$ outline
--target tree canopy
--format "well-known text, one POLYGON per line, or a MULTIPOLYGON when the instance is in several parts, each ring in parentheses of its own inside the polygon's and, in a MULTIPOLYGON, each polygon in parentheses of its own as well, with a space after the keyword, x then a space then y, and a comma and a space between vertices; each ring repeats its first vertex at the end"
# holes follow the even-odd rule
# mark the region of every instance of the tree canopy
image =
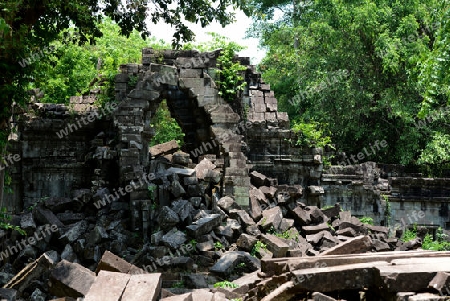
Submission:
POLYGON ((250 35, 260 38, 261 46, 269 51, 259 67, 265 80, 271 84, 279 101, 279 108, 286 110, 294 121, 294 128, 307 128, 303 124, 318 124, 324 133, 329 133, 337 150, 349 154, 356 154, 376 141, 387 140, 388 146, 367 158, 373 161, 408 164, 423 163, 450 163, 449 156, 442 156, 442 150, 449 147, 448 111, 442 109, 450 104, 449 81, 450 48, 449 1, 426 0, 394 1, 380 0, 346 1, 331 0, 295 1, 253 1, 253 7, 258 11, 250 35), (433 120, 422 127, 418 126, 424 118, 431 115, 433 120))
POLYGON ((54 0, 5 0, 0 3, 0 71, 0 104, 2 109, 0 113, 0 120, 4 121, 9 115, 9 109, 14 100, 19 103, 25 99, 24 86, 35 79, 30 76, 33 65, 22 67, 19 63, 25 58, 35 57, 49 51, 48 44, 58 38, 62 30, 73 27, 77 33, 76 43, 94 42, 96 38, 102 35, 98 22, 107 17, 115 21, 120 27, 122 35, 129 36, 135 29, 140 32, 142 37, 148 37, 151 33, 146 24, 147 18, 154 23, 162 21, 175 27, 176 30, 173 37, 173 47, 179 47, 181 43, 192 40, 195 36, 188 26, 188 22, 200 23, 204 27, 216 19, 223 27, 234 20, 234 13, 229 11, 230 7, 245 9, 245 3, 240 0, 222 0, 218 1, 196 0, 176 0, 172 1, 158 0, 153 1, 139 0, 118 1, 114 0, 76 0, 72 1, 54 0))

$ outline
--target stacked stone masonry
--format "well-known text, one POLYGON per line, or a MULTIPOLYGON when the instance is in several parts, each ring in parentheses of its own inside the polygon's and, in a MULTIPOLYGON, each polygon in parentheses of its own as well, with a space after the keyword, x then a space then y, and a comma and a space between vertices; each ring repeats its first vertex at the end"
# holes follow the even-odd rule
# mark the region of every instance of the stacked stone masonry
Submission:
MULTIPOLYGON (((427 179, 405 173, 398 175, 385 172, 386 166, 369 162, 357 166, 335 167, 324 171, 322 149, 296 146, 297 134, 291 131, 287 114, 279 111, 274 93, 245 58, 235 58, 248 67, 242 72, 247 84, 245 90, 239 93, 234 103, 225 102, 219 95, 215 80, 217 76, 217 59, 221 50, 202 53, 193 50, 183 51, 146 49, 142 50, 142 64, 122 65, 115 83, 117 108, 92 122, 75 127, 81 118, 101 110, 95 105, 96 95, 72 97, 69 105, 42 104, 35 100, 29 105, 29 110, 21 113, 13 123, 17 131, 11 138, 11 152, 19 154, 22 160, 9 167, 14 194, 6 195, 5 203, 10 211, 18 212, 48 197, 63 197, 84 199, 86 192, 101 188, 112 189, 125 186, 147 174, 160 170, 162 165, 170 167, 170 163, 156 160, 149 151, 148 143, 155 134, 150 122, 162 100, 166 100, 172 117, 176 119, 185 134, 183 152, 190 154, 191 162, 184 167, 192 168, 205 157, 215 165, 215 171, 220 174, 220 181, 212 188, 219 196, 231 196, 243 207, 249 207, 250 171, 257 171, 267 176, 272 185, 300 185, 304 190, 302 199, 306 204, 321 207, 340 203, 341 207, 357 216, 372 216, 377 223, 392 224, 408 218, 411 212, 421 210, 427 215, 418 224, 434 227, 440 226, 450 228, 448 213, 450 179, 427 179), (382 195, 388 196, 392 221, 386 221, 386 202, 382 195), (66 128, 67 135, 57 136, 66 128)), ((124 197, 132 213, 132 227, 143 230, 151 214, 152 203, 146 186, 141 186, 124 197)), ((159 200, 168 198, 167 187, 159 185, 157 192, 159 200)))

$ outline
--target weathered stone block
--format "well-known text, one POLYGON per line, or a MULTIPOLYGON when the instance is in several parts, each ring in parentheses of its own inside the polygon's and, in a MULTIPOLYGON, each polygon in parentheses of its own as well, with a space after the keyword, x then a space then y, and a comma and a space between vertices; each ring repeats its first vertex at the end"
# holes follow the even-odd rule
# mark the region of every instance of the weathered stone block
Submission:
POLYGON ((49 289, 50 293, 56 296, 62 297, 66 296, 75 297, 73 298, 83 297, 87 294, 95 280, 95 273, 76 263, 72 263, 65 260, 61 260, 51 272, 50 276, 50 280, 52 284, 49 289))
POLYGON ((151 273, 153 274, 132 275, 126 287, 120 300, 135 301, 140 301, 144 300, 153 301, 157 301, 161 293, 162 279, 162 274, 158 273, 151 273))
POLYGON ((129 280, 131 275, 121 273, 105 271, 100 271, 94 282, 90 288, 84 299, 86 301, 101 301, 105 300, 116 301, 122 300, 121 297, 129 280))

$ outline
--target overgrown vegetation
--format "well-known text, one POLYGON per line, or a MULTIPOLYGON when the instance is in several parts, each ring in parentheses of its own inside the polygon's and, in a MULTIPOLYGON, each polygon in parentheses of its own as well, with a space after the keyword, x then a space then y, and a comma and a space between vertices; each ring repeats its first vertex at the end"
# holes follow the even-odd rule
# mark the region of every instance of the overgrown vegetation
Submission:
POLYGON ((214 284, 214 288, 238 288, 239 286, 239 285, 232 282, 225 280, 227 281, 218 282, 214 284))
POLYGON ((387 140, 388 147, 370 155, 369 161, 410 165, 425 164, 427 174, 440 176, 448 174, 450 167, 449 149, 450 143, 449 111, 450 99, 450 4, 449 0, 438 1, 432 0, 408 2, 370 0, 346 2, 335 0, 301 1, 298 6, 287 0, 263 1, 252 0, 251 4, 255 7, 254 24, 249 35, 260 39, 261 46, 269 51, 259 66, 265 81, 269 83, 277 96, 279 110, 288 112, 291 120, 295 120, 292 126, 304 133, 300 143, 328 145, 329 140, 321 137, 329 137, 337 151, 355 155, 378 140, 387 140))
MULTIPOLYGON (((440 226, 436 231, 436 240, 433 240, 432 234, 428 233, 425 236, 422 243, 422 250, 445 251, 450 251, 450 241, 446 240, 447 236, 443 231, 443 230, 440 226)), ((411 229, 407 229, 403 234, 401 238, 402 242, 407 242, 417 238, 417 226, 415 223, 411 229)))
POLYGON ((172 140, 176 140, 179 145, 182 146, 184 142, 184 134, 181 128, 176 121, 176 120, 171 117, 169 109, 168 109, 166 100, 163 100, 160 104, 154 116, 151 121, 151 125, 154 129, 155 135, 150 142, 150 147, 158 144, 167 142, 172 140))
POLYGON ((221 242, 217 241, 214 243, 214 245, 216 250, 220 250, 224 248, 223 244, 221 242))
POLYGON ((437 230, 436 236, 436 240, 433 240, 433 238, 431 234, 426 235, 422 244, 422 249, 426 250, 441 251, 449 251, 450 249, 450 242, 446 240, 447 235, 443 233, 443 230, 440 226, 437 230))
POLYGON ((229 43, 223 48, 221 53, 217 60, 217 64, 219 68, 217 72, 218 76, 216 83, 218 86, 219 90, 218 94, 228 102, 233 102, 236 98, 238 94, 237 93, 244 90, 246 83, 243 76, 241 74, 243 70, 246 70, 246 67, 241 65, 240 62, 234 60, 235 52, 243 48, 238 47, 234 44, 229 43))
POLYGON ((9 230, 14 230, 18 232, 22 235, 26 235, 26 232, 19 226, 15 226, 10 223, 11 217, 8 213, 7 210, 7 208, 3 207, 1 207, 0 212, 0 229, 9 230))
POLYGON ((365 216, 358 219, 363 223, 363 224, 374 225, 374 223, 373 218, 365 216))
POLYGON ((412 240, 416 238, 417 236, 417 224, 414 224, 412 228, 410 229, 406 229, 403 234, 401 238, 401 239, 403 242, 407 242, 412 240))
POLYGON ((265 244, 259 240, 258 240, 253 247, 250 253, 251 256, 256 257, 256 256, 261 250, 262 249, 267 250, 267 248, 266 244, 265 244))
POLYGON ((290 231, 290 229, 287 229, 287 230, 283 232, 279 232, 275 230, 273 226, 266 232, 275 236, 285 239, 292 239, 296 241, 298 241, 298 232, 294 231, 290 231))

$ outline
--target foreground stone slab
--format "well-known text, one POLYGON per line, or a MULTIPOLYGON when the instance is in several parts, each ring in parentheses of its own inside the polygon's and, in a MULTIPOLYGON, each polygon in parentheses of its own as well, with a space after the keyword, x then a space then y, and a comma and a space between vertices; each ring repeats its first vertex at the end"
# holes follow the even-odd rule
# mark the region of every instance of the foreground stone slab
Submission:
POLYGON ((416 258, 412 259, 406 258, 392 260, 390 264, 386 266, 377 267, 379 270, 380 275, 384 282, 383 287, 385 291, 392 292, 398 292, 419 291, 427 289, 430 282, 431 282, 438 272, 446 272, 450 271, 450 257, 443 257, 441 258, 416 258))
POLYGON ((361 236, 363 235, 350 239, 345 242, 340 244, 325 251, 320 254, 320 256, 331 255, 353 254, 358 253, 363 253, 370 249, 372 243, 370 237, 368 236, 361 236))
POLYGON ((121 273, 104 271, 100 271, 97 277, 91 287, 89 291, 86 295, 84 301, 101 301, 105 300, 112 301, 119 301, 124 291, 131 276, 130 275, 121 273))
POLYGON ((160 273, 154 273, 155 274, 132 275, 128 283, 124 292, 121 300, 132 301, 140 301, 144 300, 149 301, 157 301, 161 293, 162 279, 160 273))
POLYGON ((30 286, 31 282, 41 277, 45 273, 54 265, 54 261, 45 253, 38 258, 38 259, 33 262, 29 264, 17 274, 6 284, 4 286, 5 289, 13 289, 21 293, 30 286))
POLYGON ((65 260, 61 260, 51 272, 50 277, 51 285, 49 289, 50 293, 56 296, 61 297, 67 296, 76 298, 83 297, 87 294, 95 280, 95 273, 84 267, 76 263, 72 263, 65 260))
MULTIPOLYGON (((291 300, 296 294, 310 292, 319 292, 324 293, 345 290, 357 291, 366 289, 382 296, 386 300, 410 300, 411 293, 426 291, 430 286, 438 288, 447 280, 447 271, 450 271, 450 252, 440 252, 418 251, 416 252, 392 252, 346 255, 338 255, 320 256, 313 258, 300 258, 263 260, 263 267, 262 274, 266 277, 258 283, 256 291, 263 293, 255 300, 291 300), (290 260, 290 263, 280 264, 284 260, 290 260), (267 262, 272 262, 269 269, 267 262), (405 296, 401 294, 407 292, 405 296)), ((435 294, 426 299, 425 295, 416 300, 437 300, 435 294)))

